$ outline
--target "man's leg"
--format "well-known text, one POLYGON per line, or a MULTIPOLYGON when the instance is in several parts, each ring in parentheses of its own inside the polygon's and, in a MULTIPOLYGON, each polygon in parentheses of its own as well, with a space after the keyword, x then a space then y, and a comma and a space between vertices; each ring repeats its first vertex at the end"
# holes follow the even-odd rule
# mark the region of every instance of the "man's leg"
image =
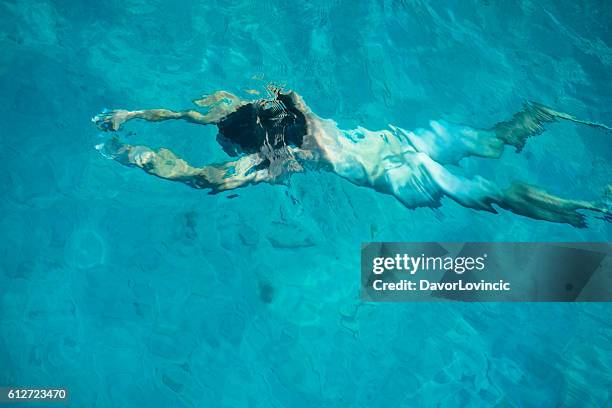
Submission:
POLYGON ((469 178, 456 174, 423 153, 408 153, 403 158, 405 162, 387 166, 384 172, 379 172, 373 180, 373 187, 379 191, 392 194, 408 208, 414 208, 426 206, 434 208, 440 206, 440 199, 445 195, 465 207, 480 210, 497 213, 496 206, 527 217, 561 223, 567 223, 579 228, 586 227, 585 215, 578 210, 587 210, 602 213, 605 220, 612 221, 608 205, 603 201, 596 203, 579 200, 565 199, 548 193, 534 186, 522 183, 515 183, 506 189, 499 188, 496 184, 479 176, 469 178))
POLYGON ((573 122, 607 130, 612 132, 612 128, 599 123, 581 120, 573 116, 566 113, 556 111, 543 105, 533 102, 529 102, 524 105, 522 110, 518 112, 509 120, 498 123, 491 129, 499 139, 508 145, 514 146, 519 153, 522 150, 528 138, 532 136, 536 136, 540 134, 544 131, 543 124, 550 123, 559 120, 567 120, 573 122))
POLYGON ((397 137, 409 139, 410 143, 417 151, 425 153, 439 163, 446 164, 457 163, 463 158, 470 156, 476 156, 488 158, 499 158, 503 152, 505 145, 514 146, 518 153, 522 150, 528 138, 541 134, 544 130, 544 125, 559 120, 566 120, 589 126, 612 131, 612 128, 602 124, 578 119, 571 115, 553 110, 537 103, 530 102, 525 104, 522 110, 513 115, 511 119, 499 123, 488 129, 477 129, 462 125, 454 124, 443 121, 431 121, 429 128, 415 130, 410 132, 403 129, 391 126, 397 137))
POLYGON ((586 228, 586 216, 578 211, 585 210, 601 213, 606 221, 612 221, 608 205, 603 200, 597 203, 580 200, 566 199, 548 193, 542 189, 525 183, 516 182, 506 189, 501 189, 492 182, 479 176, 468 178, 454 174, 443 166, 430 159, 426 159, 423 164, 434 183, 441 189, 442 193, 465 207, 488 211, 496 213, 493 204, 511 212, 536 219, 569 224, 579 228, 586 228))

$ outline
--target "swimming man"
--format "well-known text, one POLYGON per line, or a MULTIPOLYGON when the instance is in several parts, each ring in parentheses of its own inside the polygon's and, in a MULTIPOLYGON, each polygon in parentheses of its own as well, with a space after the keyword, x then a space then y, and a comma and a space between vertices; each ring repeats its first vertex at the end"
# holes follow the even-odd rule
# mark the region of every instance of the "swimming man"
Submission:
POLYGON ((225 152, 236 159, 225 163, 208 165, 201 168, 194 167, 167 149, 125 144, 114 138, 98 148, 122 164, 141 168, 148 173, 168 180, 179 181, 194 188, 209 189, 214 193, 263 182, 274 183, 293 173, 313 169, 330 171, 357 185, 371 188, 379 192, 392 195, 408 208, 440 206, 440 199, 445 196, 466 207, 497 213, 496 206, 531 218, 569 224, 578 227, 586 227, 585 215, 578 210, 587 210, 602 214, 610 222, 609 204, 568 199, 552 195, 532 185, 517 182, 505 189, 479 176, 469 178, 455 173, 444 166, 457 163, 464 157, 500 158, 505 145, 514 146, 519 153, 529 137, 539 135, 543 130, 543 124, 561 119, 610 130, 608 126, 579 120, 572 116, 535 103, 528 103, 510 119, 487 129, 478 129, 450 124, 442 121, 430 121, 430 128, 411 131, 392 126, 387 130, 371 131, 361 127, 351 130, 340 129, 334 121, 320 118, 312 112, 297 93, 270 88, 270 97, 251 101, 244 100, 228 92, 220 91, 193 102, 204 110, 173 111, 166 109, 135 110, 115 110, 101 113, 91 120, 104 131, 118 131, 128 120, 139 119, 155 122, 178 119, 201 125, 217 125, 218 131, 217 140, 225 152))

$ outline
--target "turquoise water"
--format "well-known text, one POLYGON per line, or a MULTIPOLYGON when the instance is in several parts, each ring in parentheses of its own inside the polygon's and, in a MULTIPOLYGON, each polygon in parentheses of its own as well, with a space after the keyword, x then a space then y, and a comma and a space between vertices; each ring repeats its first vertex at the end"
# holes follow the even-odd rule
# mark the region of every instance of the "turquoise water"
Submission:
MULTIPOLYGON (((525 100, 534 100, 589 120, 612 123, 612 9, 602 1, 577 4, 556 1, 376 2, 168 2, 132 0, 95 2, 4 1, 0 2, 0 89, 2 188, 0 227, 0 386, 68 386, 73 407, 193 407, 564 406, 610 406, 612 399, 612 306, 604 304, 366 304, 359 302, 359 247, 365 241, 611 241, 612 226, 594 218, 587 230, 527 219, 506 212, 496 215, 468 210, 446 199, 440 209, 407 210, 391 197, 352 185, 324 172, 295 175, 288 186, 259 185, 236 191, 240 196, 214 195, 155 178, 103 158, 93 147, 104 140, 89 119, 103 108, 190 108, 192 99, 221 88, 242 95, 273 80, 299 92, 317 115, 335 119, 341 127, 382 128, 390 123, 410 129, 440 118, 484 128, 513 115, 525 100)), ((470 159, 461 163, 467 171, 483 174, 503 185, 515 178, 531 182, 563 196, 596 200, 610 181, 611 134, 569 123, 555 123, 542 135, 530 140, 521 155, 508 150, 501 161, 470 159)), ((198 165, 225 159, 212 129, 183 123, 137 123, 125 127, 133 142, 168 147, 198 165)))

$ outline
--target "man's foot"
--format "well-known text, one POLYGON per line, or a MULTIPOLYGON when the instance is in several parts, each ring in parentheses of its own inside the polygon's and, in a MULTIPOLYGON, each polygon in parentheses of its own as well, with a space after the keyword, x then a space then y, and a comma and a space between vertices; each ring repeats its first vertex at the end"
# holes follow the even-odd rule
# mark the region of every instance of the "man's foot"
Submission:
POLYGON ((105 109, 104 111, 97 115, 92 118, 92 122, 99 128, 104 131, 118 131, 121 127, 123 123, 129 119, 129 111, 125 110, 115 110, 109 111, 105 109))

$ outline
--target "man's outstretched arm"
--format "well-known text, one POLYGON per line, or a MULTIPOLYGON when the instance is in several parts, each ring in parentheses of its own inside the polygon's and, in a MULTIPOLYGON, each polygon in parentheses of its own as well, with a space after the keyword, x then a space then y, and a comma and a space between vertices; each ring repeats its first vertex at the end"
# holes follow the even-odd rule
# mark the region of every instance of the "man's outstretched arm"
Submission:
POLYGON ((92 120, 101 130, 108 131, 118 131, 124 123, 133 119, 142 119, 147 121, 156 122, 175 119, 181 119, 193 123, 205 125, 211 123, 206 116, 194 110, 176 111, 165 109, 150 109, 146 110, 137 110, 133 111, 123 110, 119 110, 105 111, 93 117, 92 120))
POLYGON ((272 181, 264 159, 260 154, 253 154, 244 156, 237 160, 219 164, 212 164, 200 168, 192 166, 169 150, 164 148, 154 150, 146 146, 134 146, 122 143, 115 138, 97 148, 106 156, 111 157, 124 165, 140 167, 148 173, 167 180, 178 181, 198 189, 211 189, 213 193, 229 190, 261 182, 272 181))
POLYGON ((140 119, 153 122, 157 122, 178 119, 201 125, 214 124, 232 112, 244 102, 236 96, 228 92, 222 91, 217 91, 215 93, 193 101, 197 106, 208 108, 207 113, 201 113, 194 110, 174 111, 167 109, 153 109, 129 111, 120 109, 116 110, 104 111, 91 119, 101 130, 108 131, 118 131, 124 123, 133 119, 140 119))

